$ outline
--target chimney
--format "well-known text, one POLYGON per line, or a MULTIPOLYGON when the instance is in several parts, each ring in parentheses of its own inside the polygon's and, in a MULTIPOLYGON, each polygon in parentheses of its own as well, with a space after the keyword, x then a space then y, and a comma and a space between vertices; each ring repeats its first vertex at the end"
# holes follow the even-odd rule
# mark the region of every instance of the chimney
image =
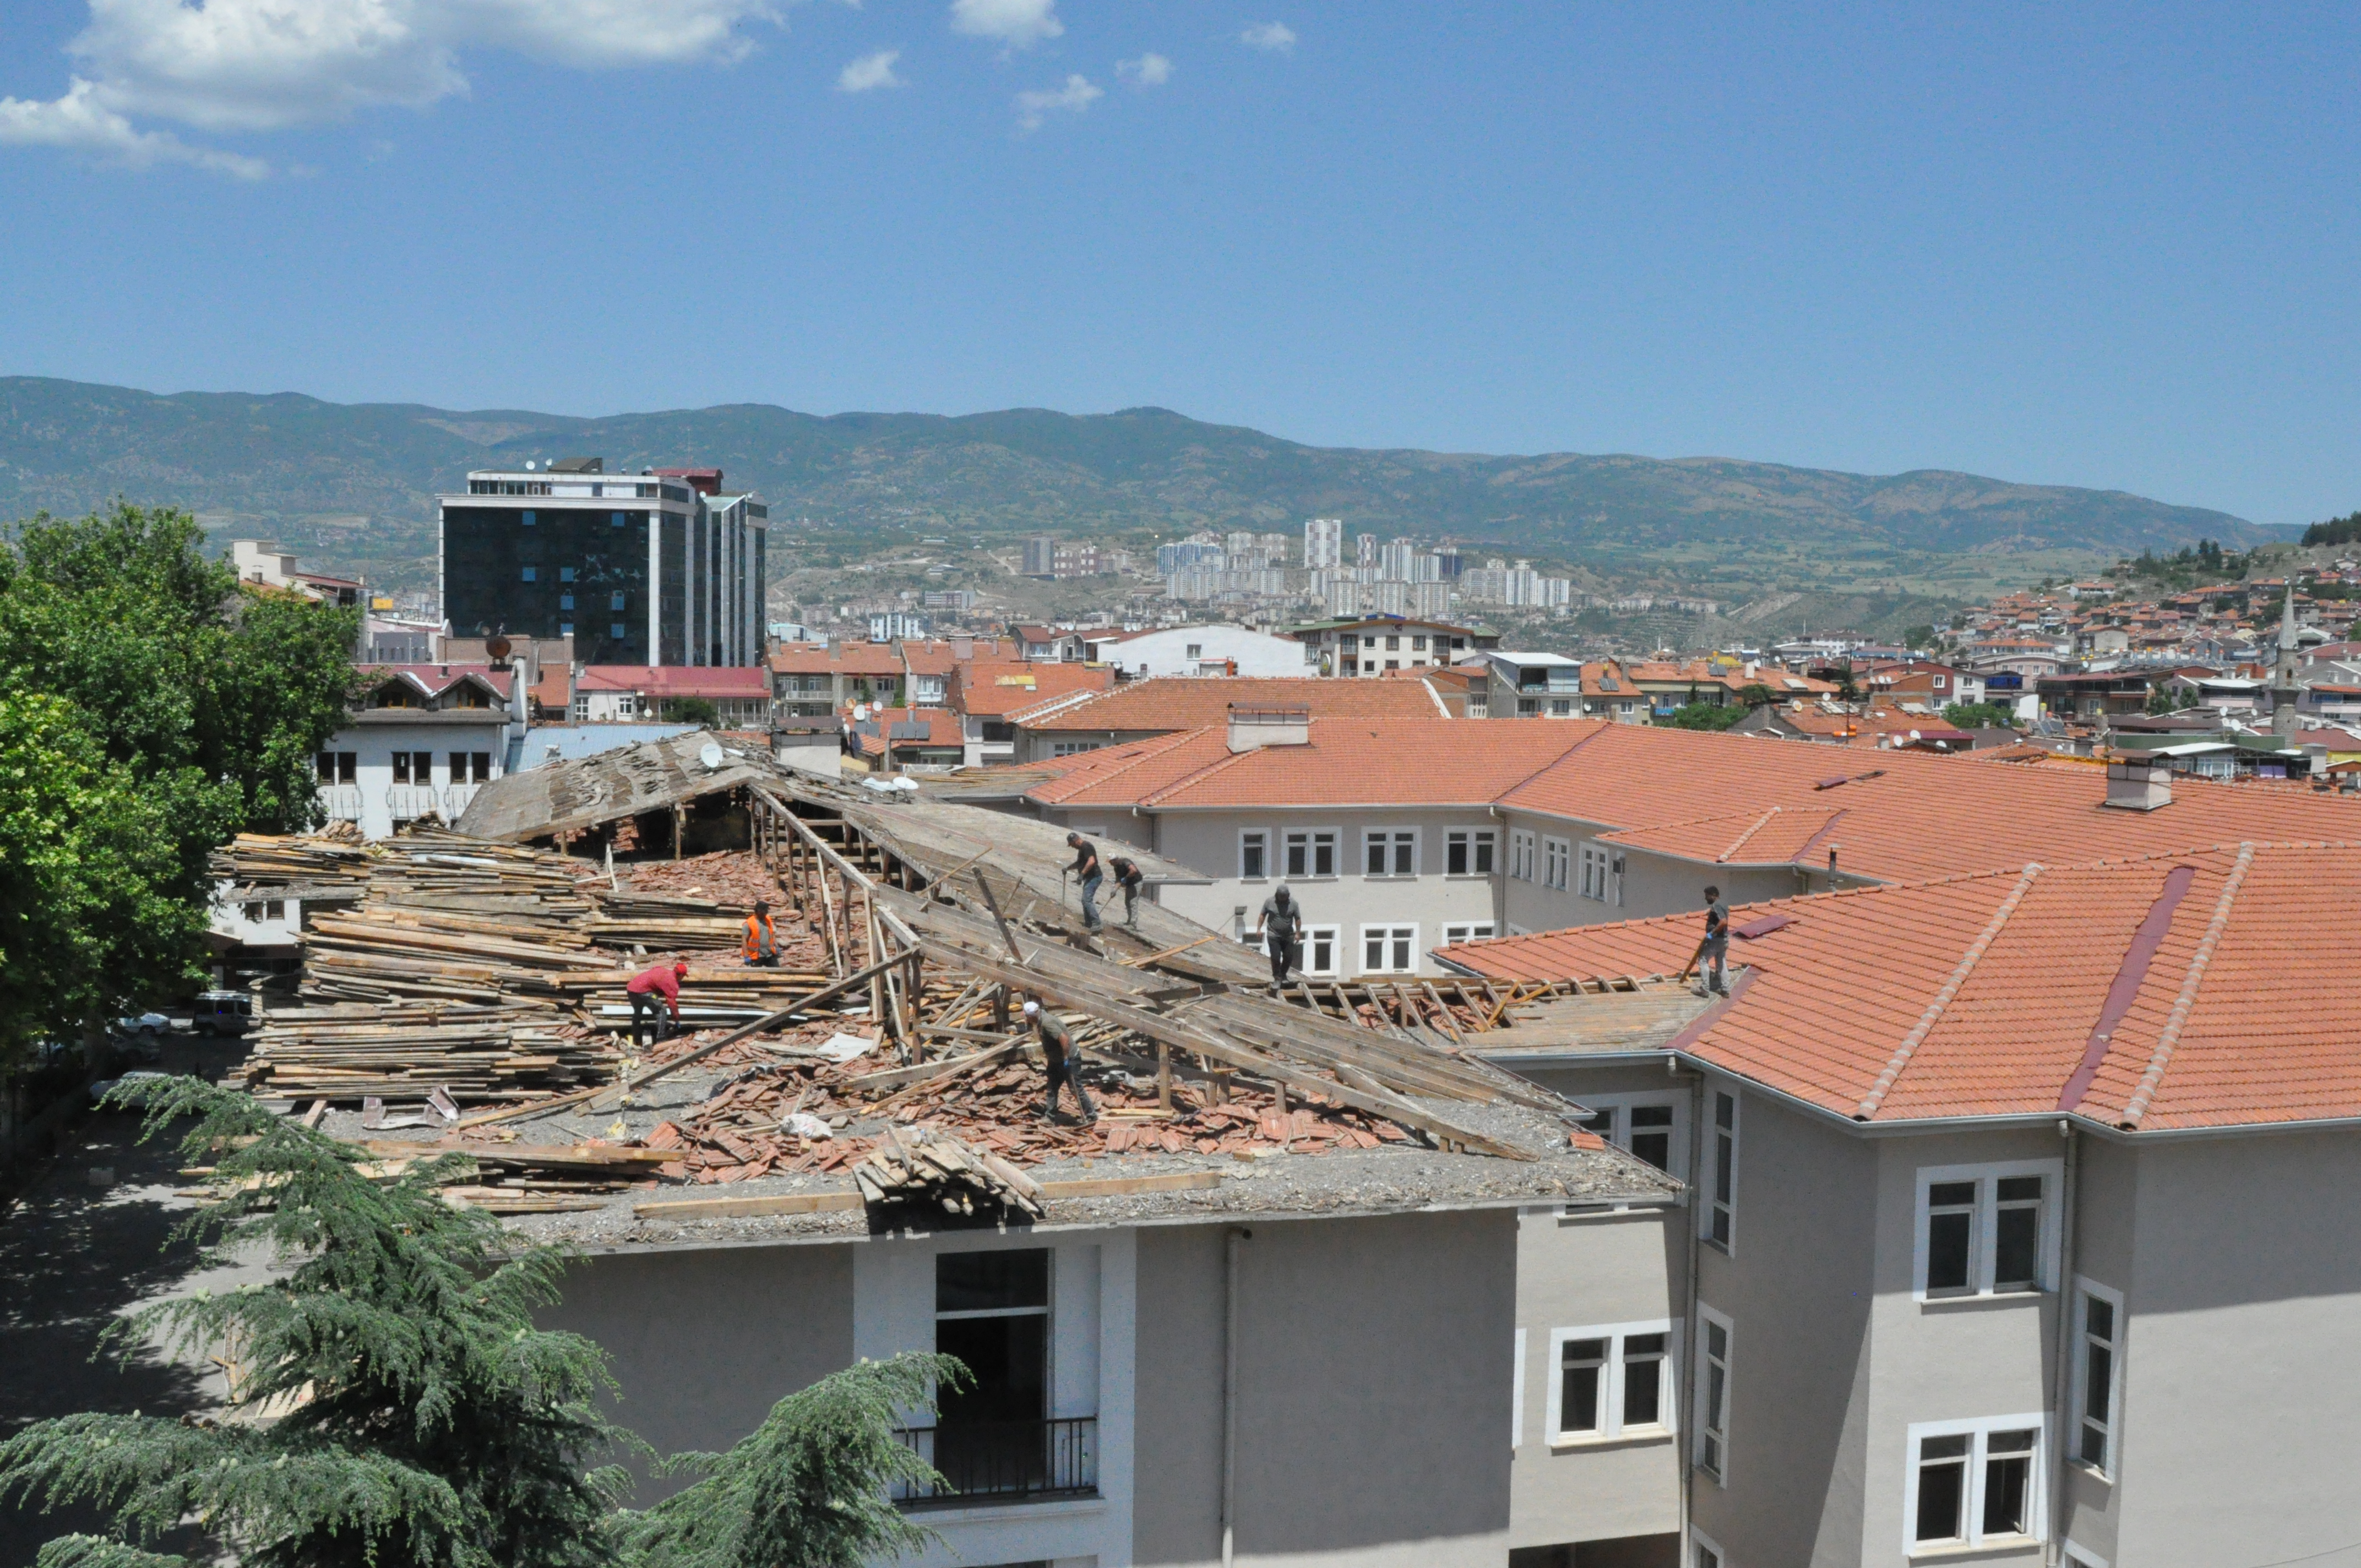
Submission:
POLYGON ((2143 762, 2117 762, 2108 763, 2105 806, 2126 810, 2153 811, 2171 804, 2170 773, 2168 767, 2143 762))
POLYGON ((1293 746, 1309 745, 1309 709, 1259 710, 1231 707, 1228 712, 1227 750, 1234 754, 1272 746, 1293 746))

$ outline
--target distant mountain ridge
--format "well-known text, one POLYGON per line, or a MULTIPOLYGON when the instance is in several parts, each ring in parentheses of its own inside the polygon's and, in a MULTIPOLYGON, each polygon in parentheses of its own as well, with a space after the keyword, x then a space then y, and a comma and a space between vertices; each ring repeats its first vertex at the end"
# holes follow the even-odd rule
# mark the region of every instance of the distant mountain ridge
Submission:
POLYGON ((720 466, 731 485, 761 491, 778 515, 840 526, 883 522, 1071 533, 1146 527, 1168 533, 1205 526, 1284 527, 1313 515, 1343 515, 1350 528, 1433 534, 1582 556, 1752 541, 1831 549, 2167 551, 2208 537, 2236 547, 2289 537, 2289 531, 2116 491, 2022 484, 1935 469, 1879 477, 1731 459, 1556 454, 1525 456, 1316 447, 1150 407, 1083 417, 1032 409, 961 416, 863 413, 814 416, 760 403, 588 418, 506 410, 459 411, 404 404, 337 405, 298 394, 155 393, 48 378, 0 378, 0 512, 82 512, 116 496, 213 514, 221 523, 265 529, 336 565, 432 555, 434 495, 463 488, 467 470, 578 455, 603 455, 611 472, 675 465, 720 466))

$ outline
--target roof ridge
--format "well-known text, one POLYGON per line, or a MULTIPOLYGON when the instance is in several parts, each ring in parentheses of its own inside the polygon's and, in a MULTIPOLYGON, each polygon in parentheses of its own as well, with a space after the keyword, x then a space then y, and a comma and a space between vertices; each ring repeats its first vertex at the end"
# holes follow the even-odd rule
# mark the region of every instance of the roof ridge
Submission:
POLYGON ((2159 1088, 2181 1032, 2191 1012, 2213 954, 2226 927, 2232 909, 2258 846, 2250 840, 2241 845, 2238 859, 2226 879, 2206 930, 2191 958, 2183 983, 2140 1080, 2125 1109, 2120 1125, 2136 1131, 2159 1088))
POLYGON ((1425 690, 1436 707, 1438 716, 1444 718, 1454 718, 1428 676, 1421 676, 1417 678, 1422 687, 1425 690))
MULTIPOLYGON (((1570 756, 1614 727, 1609 720, 1598 720, 1590 734, 1578 738, 1526 776, 1492 795, 1492 804, 1497 805, 1563 762, 1570 756)), ((1569 721, 1578 724, 1594 722, 1586 718, 1569 721)))
POLYGON ((1036 718, 1047 717, 1069 707, 1082 706, 1090 701, 1111 694, 1115 688, 1085 686, 1045 697, 1032 706, 1010 710, 1006 721, 1013 723, 1025 723, 1036 718))
POLYGON ((1716 857, 1717 863, 1727 863, 1753 837, 1775 817, 1779 814, 1782 808, 1775 805, 1763 812, 1716 857))
MULTIPOLYGON (((1143 741, 1128 743, 1143 748, 1138 753, 1117 765, 1092 774, 1088 784, 1103 783, 1156 758, 1199 734, 1202 730, 1183 730, 1166 736, 1152 737, 1143 741)), ((1078 768, 1058 776, 1057 783, 1074 782, 1076 774, 1085 770, 1078 768)), ((1086 784, 1076 781, 1076 793, 1086 784)))
POLYGON ((2038 861, 2027 863, 2016 885, 2004 900, 1977 938, 1971 944, 1943 987, 1938 991, 1914 1028, 1898 1043, 1883 1071, 1854 1110, 1855 1119, 1866 1121, 1873 1118, 1916 1049, 1944 1014, 1951 1002, 2021 903, 2043 868, 2038 861))
MULTIPOLYGON (((1184 787, 1201 782, 1213 774, 1246 758, 1256 755, 1264 748, 1256 747, 1246 751, 1230 752, 1141 796, 1138 805, 1160 804, 1165 797, 1184 787)), ((1217 727, 1206 726, 1189 734, 1193 735, 1210 732, 1217 727)))

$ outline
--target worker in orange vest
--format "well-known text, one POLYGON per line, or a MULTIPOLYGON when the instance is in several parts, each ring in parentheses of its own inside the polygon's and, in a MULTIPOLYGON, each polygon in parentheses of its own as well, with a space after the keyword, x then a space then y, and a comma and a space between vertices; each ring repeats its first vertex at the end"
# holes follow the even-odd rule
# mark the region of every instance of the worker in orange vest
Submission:
POLYGON ((749 966, 777 967, 780 960, 775 927, 769 915, 770 906, 767 902, 758 901, 746 921, 742 950, 744 961, 749 966))

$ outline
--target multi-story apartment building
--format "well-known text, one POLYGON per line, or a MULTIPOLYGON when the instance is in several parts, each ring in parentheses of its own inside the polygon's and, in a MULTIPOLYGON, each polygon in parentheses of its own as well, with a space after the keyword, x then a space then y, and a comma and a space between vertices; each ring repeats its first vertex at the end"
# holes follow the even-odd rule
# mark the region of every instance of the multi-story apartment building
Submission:
POLYGON ((1322 674, 1335 676, 1380 676, 1386 673, 1455 664, 1474 652, 1498 647, 1498 635, 1483 629, 1411 618, 1404 614, 1372 614, 1344 617, 1290 629, 1287 633, 1315 649, 1322 674))
POLYGON ((467 494, 438 497, 438 583, 445 614, 454 632, 464 635, 484 630, 538 639, 571 638, 587 663, 753 666, 761 654, 768 508, 754 496, 720 494, 719 469, 609 476, 598 458, 582 458, 534 469, 471 471, 467 494))
POLYGON ((367 665, 360 670, 362 693, 346 723, 315 756, 319 804, 330 821, 353 821, 369 839, 382 838, 430 813, 454 822, 472 799, 476 788, 506 773, 528 727, 530 715, 513 670, 480 664, 367 665))
POLYGON ((1343 520, 1336 518, 1313 518, 1306 521, 1303 526, 1303 566, 1315 570, 1337 567, 1342 562, 1343 520))
MULTIPOLYGON (((1422 680, 1342 683, 1304 676, 1190 675, 1133 679, 1113 687, 1072 689, 1008 711, 1015 744, 1011 760, 1021 762, 1075 754, 1230 722, 1233 714, 1285 714, 1301 718, 1432 719, 1447 714, 1441 694, 1422 680)), ((1257 743, 1270 732, 1257 728, 1245 733, 1257 743)))

